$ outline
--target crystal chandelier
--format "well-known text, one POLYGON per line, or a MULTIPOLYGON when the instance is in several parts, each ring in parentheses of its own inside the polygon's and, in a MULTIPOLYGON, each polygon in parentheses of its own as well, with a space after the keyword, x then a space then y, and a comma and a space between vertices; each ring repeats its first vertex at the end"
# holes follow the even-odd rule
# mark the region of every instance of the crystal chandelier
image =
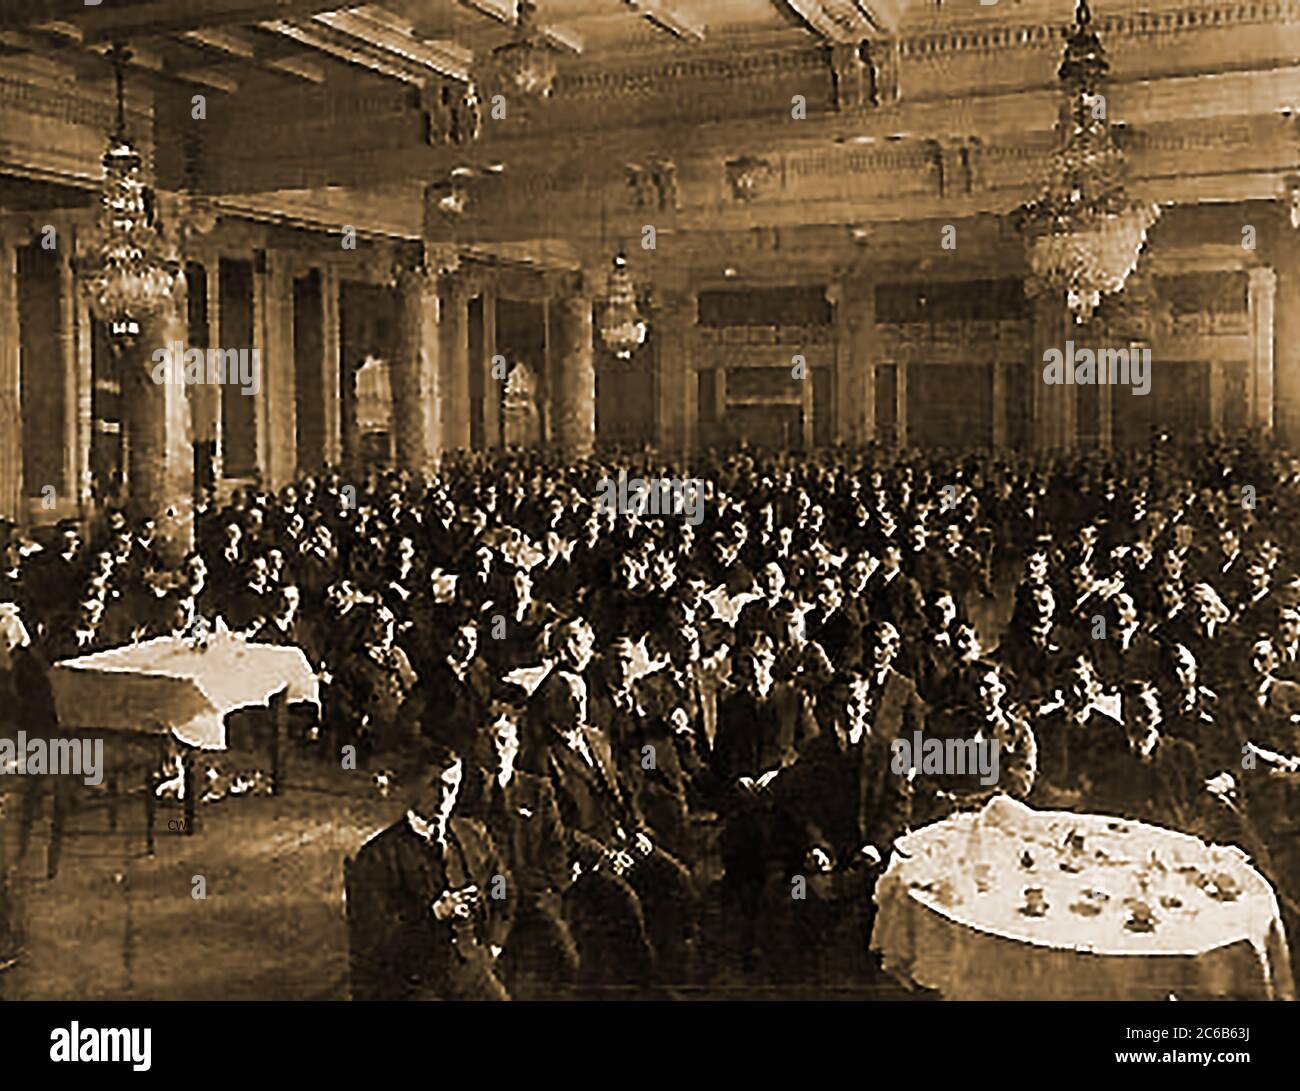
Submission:
POLYGON ((165 307, 183 280, 183 272, 158 231, 152 192, 142 179, 143 158, 127 137, 123 73, 131 53, 118 45, 108 52, 114 66, 117 92, 117 123, 103 161, 105 176, 101 186, 99 214, 91 262, 81 281, 93 313, 116 333, 138 333, 140 320, 165 307))
POLYGON ((1122 154, 1114 142, 1103 99, 1097 94, 1109 67, 1100 39, 1091 27, 1091 14, 1086 0, 1079 1, 1058 74, 1065 92, 1057 128, 1058 142, 1044 194, 1017 210, 1016 221, 1025 239, 1030 272, 1025 285, 1027 294, 1063 293, 1076 322, 1086 322, 1104 295, 1119 292, 1137 264, 1149 230, 1159 215, 1159 205, 1129 199, 1124 188, 1122 154))
POLYGON ((530 97, 549 98, 553 93, 557 72, 554 53, 534 23, 536 5, 529 0, 518 0, 515 39, 491 51, 491 66, 500 83, 530 97))
POLYGON ((600 331, 603 343, 620 359, 629 359, 635 350, 645 342, 648 330, 647 324, 638 312, 635 287, 627 269, 627 261, 624 254, 619 253, 613 261, 600 331))

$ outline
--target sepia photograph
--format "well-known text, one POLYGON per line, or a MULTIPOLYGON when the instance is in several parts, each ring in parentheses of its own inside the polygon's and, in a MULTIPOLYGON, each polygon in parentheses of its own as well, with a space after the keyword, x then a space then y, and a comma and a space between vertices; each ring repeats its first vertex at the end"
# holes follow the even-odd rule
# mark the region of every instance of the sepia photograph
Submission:
POLYGON ((1013 1018, 1052 1028, 1064 1001, 1092 1001, 1085 1066, 1248 1065, 1269 1004, 1170 1005, 1170 1001, 1292 1001, 1300 922, 1300 0, 374 0, 0 0, 0 1001, 31 1030, 14 1059, 36 1065, 107 1061, 142 1073, 211 1019, 253 1034, 286 1017, 306 1041, 397 1019, 417 1051, 424 1017, 358 1001, 527 1001, 543 1020, 557 1002, 671 1002, 850 1002, 888 1038, 928 1012, 1000 1035, 1009 1009, 919 1001, 1031 1001, 1013 1018))

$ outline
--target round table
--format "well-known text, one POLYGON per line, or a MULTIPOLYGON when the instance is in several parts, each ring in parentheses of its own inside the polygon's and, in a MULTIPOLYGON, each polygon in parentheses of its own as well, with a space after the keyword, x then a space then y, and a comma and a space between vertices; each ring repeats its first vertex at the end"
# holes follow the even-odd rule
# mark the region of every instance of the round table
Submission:
POLYGON ((1034 810, 1002 795, 977 812, 958 813, 900 839, 874 894, 878 910, 870 944, 887 971, 905 983, 935 989, 948 999, 1164 999, 1223 998, 1293 999, 1293 985, 1288 949, 1273 890, 1236 847, 1212 846, 1193 836, 1146 824, 1105 816, 1034 810))

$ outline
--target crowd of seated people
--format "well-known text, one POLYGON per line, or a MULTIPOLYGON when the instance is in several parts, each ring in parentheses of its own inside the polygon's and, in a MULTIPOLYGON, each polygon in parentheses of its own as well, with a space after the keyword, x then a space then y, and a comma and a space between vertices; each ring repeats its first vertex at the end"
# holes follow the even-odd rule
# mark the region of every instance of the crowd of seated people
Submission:
MULTIPOLYGON (((536 978, 625 984, 682 983, 720 949, 742 971, 776 976, 863 958, 874 883, 901 834, 1004 791, 1035 806, 1122 815, 1241 845, 1277 889, 1289 928, 1300 918, 1292 796, 1300 762, 1300 557, 1285 545, 1300 513, 1300 460, 1252 438, 1064 455, 835 449, 811 453, 733 451, 696 457, 689 472, 705 486, 701 520, 601 505, 602 481, 624 471, 650 481, 684 472, 652 455, 565 462, 536 451, 449 456, 432 481, 393 471, 307 476, 276 495, 247 490, 196 512, 196 550, 179 567, 162 564, 151 525, 113 515, 84 542, 75 524, 39 553, 14 533, 0 565, 0 600, 18 604, 39 650, 51 661, 147 636, 184 633, 214 617, 254 640, 298 645, 323 680, 323 715, 311 736, 325 753, 350 744, 375 762, 413 742, 439 748, 438 769, 457 783, 430 796, 491 840, 526 895, 510 932, 468 994, 520 993, 536 978), (896 773, 891 742, 917 733, 997 742, 1002 760, 995 785, 962 771, 896 773), (710 913, 727 924, 705 935, 710 913)), ((449 920, 471 913, 469 896, 440 901, 449 920)))

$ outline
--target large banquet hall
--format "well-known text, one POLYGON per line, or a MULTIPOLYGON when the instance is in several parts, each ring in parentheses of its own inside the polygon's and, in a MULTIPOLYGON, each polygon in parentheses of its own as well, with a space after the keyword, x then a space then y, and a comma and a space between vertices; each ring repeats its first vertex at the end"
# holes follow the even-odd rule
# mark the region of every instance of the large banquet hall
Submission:
POLYGON ((1300 910, 1300 0, 377 0, 0 0, 0 997, 7 1000, 836 999, 871 1000, 1290 1000, 1300 910))

